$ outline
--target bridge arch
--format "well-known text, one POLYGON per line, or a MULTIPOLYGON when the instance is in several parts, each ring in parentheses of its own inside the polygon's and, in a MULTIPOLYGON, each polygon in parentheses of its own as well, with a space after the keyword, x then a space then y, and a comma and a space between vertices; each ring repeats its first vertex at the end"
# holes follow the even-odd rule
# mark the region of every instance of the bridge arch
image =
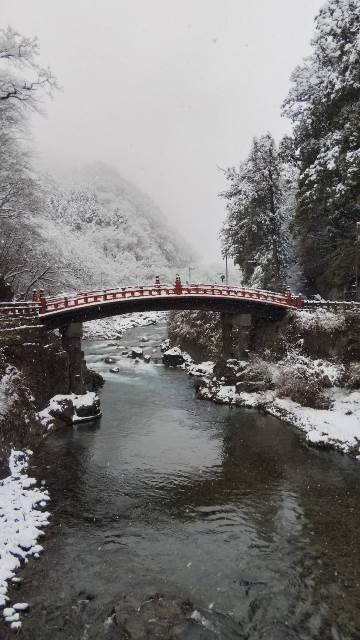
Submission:
POLYGON ((225 313, 250 314, 255 317, 265 318, 270 321, 280 319, 290 309, 299 308, 301 304, 301 298, 290 293, 282 294, 272 292, 234 287, 220 287, 216 285, 193 285, 185 287, 163 287, 159 285, 152 287, 106 289, 55 298, 41 298, 39 308, 39 314, 42 320, 49 329, 60 328, 74 322, 84 322, 112 316, 137 312, 163 311, 174 310, 205 310, 225 313))

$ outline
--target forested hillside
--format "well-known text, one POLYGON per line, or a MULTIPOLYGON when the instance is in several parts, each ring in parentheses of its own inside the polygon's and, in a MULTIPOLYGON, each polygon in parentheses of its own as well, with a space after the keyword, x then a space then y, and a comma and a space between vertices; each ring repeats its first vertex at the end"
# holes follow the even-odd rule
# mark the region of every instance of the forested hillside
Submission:
POLYGON ((36 218, 43 248, 56 271, 58 284, 66 288, 110 286, 117 283, 131 284, 151 282, 157 274, 163 279, 173 279, 176 271, 188 264, 191 259, 189 249, 176 231, 170 228, 165 218, 151 200, 132 184, 125 180, 112 168, 100 163, 71 173, 71 177, 64 177, 60 180, 50 179, 43 180, 44 206, 40 214, 36 218))
POLYGON ((360 180, 360 3, 356 0, 327 0, 315 21, 315 32, 312 42, 312 53, 292 74, 290 92, 283 104, 283 115, 291 120, 294 132, 276 144, 270 133, 254 139, 249 155, 237 168, 230 168, 225 173, 227 187, 221 195, 225 198, 227 215, 222 231, 223 251, 233 257, 243 272, 244 282, 256 286, 280 288, 287 285, 299 287, 307 293, 319 293, 326 297, 359 297, 359 264, 360 180))
POLYGON ((103 164, 97 164, 77 171, 73 170, 66 176, 39 175, 34 169, 29 133, 31 112, 41 110, 43 94, 53 95, 57 88, 57 83, 49 69, 41 67, 38 62, 39 52, 37 40, 26 38, 9 28, 0 32, 0 298, 9 299, 14 294, 20 297, 30 297, 32 288, 42 288, 51 293, 63 290, 151 282, 157 274, 163 279, 173 279, 176 272, 191 262, 191 252, 177 232, 172 230, 155 204, 135 186, 121 177, 114 169, 103 164))

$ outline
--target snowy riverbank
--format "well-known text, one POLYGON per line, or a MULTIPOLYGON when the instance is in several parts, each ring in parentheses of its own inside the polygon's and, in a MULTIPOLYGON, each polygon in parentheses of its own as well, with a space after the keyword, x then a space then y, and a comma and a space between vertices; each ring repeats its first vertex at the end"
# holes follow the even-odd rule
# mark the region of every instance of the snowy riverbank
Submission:
POLYGON ((36 486, 36 480, 27 475, 28 462, 31 451, 20 451, 12 450, 9 460, 10 475, 0 481, 0 605, 4 619, 15 630, 21 628, 20 613, 28 608, 27 603, 15 603, 11 605, 7 593, 9 585, 20 581, 16 576, 16 571, 23 562, 28 562, 28 557, 38 558, 43 548, 37 541, 40 536, 44 535, 43 528, 48 524, 49 513, 44 510, 49 500, 49 495, 45 488, 36 486))
POLYGON ((84 323, 84 338, 91 339, 106 339, 110 340, 119 339, 123 336, 126 331, 132 328, 140 326, 147 326, 155 324, 160 321, 165 321, 166 317, 165 312, 142 312, 140 313, 133 313, 96 320, 84 323))
MULTIPOLYGON (((334 448, 344 453, 350 453, 360 460, 360 390, 341 387, 336 385, 341 375, 341 369, 333 364, 322 361, 314 361, 317 368, 328 381, 328 388, 321 389, 322 400, 325 408, 316 408, 303 405, 283 395, 285 388, 280 386, 284 372, 294 381, 294 371, 287 371, 285 361, 274 364, 267 364, 267 370, 271 375, 273 388, 250 392, 239 391, 239 384, 227 384, 225 379, 218 380, 214 375, 215 362, 194 363, 188 354, 183 353, 185 361, 182 367, 188 374, 196 377, 199 397, 219 403, 241 406, 260 410, 276 417, 296 427, 305 432, 307 441, 314 445, 334 448)), ((309 370, 308 379, 313 375, 313 371, 309 370)), ((238 363, 240 368, 248 363, 238 363)))

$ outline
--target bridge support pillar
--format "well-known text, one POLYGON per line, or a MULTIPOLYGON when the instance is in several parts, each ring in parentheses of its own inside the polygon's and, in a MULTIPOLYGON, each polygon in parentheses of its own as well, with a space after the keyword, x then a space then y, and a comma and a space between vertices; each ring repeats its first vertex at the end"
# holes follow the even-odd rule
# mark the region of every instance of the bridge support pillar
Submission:
POLYGON ((62 345, 65 351, 67 352, 69 360, 69 391, 76 394, 81 394, 85 392, 84 377, 84 354, 81 347, 81 340, 83 333, 82 323, 76 323, 74 322, 59 330, 62 336, 62 345))
POLYGON ((247 359, 249 350, 251 345, 251 333, 253 325, 253 319, 251 314, 221 313, 222 336, 223 348, 223 359, 235 358, 240 360, 247 359))

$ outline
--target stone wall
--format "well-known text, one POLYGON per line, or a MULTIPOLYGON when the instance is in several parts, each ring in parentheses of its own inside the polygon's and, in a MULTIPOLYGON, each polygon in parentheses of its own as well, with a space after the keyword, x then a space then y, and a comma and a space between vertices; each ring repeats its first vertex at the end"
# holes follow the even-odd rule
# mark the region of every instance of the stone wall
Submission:
POLYGON ((232 321, 229 313, 221 318, 221 314, 198 311, 194 312, 173 312, 169 318, 169 336, 171 345, 176 345, 186 351, 197 361, 212 359, 217 360, 230 356, 230 351, 233 350, 233 357, 241 359, 246 351, 274 359, 283 358, 290 349, 296 349, 312 358, 335 359, 345 363, 360 360, 360 311, 345 311, 340 314, 321 309, 313 311, 289 312, 282 320, 270 321, 255 319, 250 323, 246 317, 246 322, 241 321, 241 315, 236 315, 232 321), (233 344, 226 345, 232 333, 233 344), (224 331, 229 335, 224 341, 224 331))
MULTIPOLYGON (((0 318, 0 457, 11 446, 35 446, 41 435, 35 416, 36 412, 45 408, 52 396, 59 394, 67 394, 74 390, 70 366, 69 353, 65 350, 62 337, 53 331, 48 331, 35 317, 24 320, 0 318)), ((82 374, 82 392, 99 385, 100 380, 94 381, 92 373, 87 369, 81 350, 76 356, 81 360, 82 374)))

